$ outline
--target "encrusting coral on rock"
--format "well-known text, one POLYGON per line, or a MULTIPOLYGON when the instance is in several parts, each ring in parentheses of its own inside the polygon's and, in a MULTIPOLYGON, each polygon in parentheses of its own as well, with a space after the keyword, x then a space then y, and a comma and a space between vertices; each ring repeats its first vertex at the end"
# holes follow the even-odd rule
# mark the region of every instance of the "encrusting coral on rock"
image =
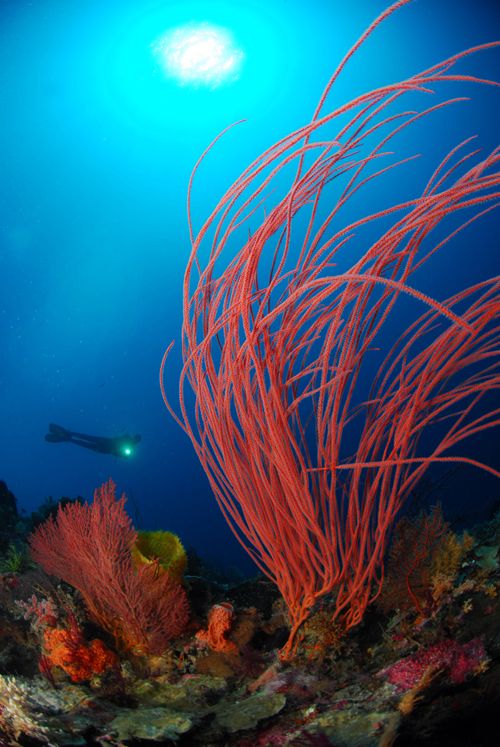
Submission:
MULTIPOLYGON (((483 548, 498 546, 500 539, 500 513, 491 522, 473 528, 474 541, 461 551, 461 567, 455 567, 446 592, 420 612, 410 603, 385 613, 374 605, 365 622, 346 636, 329 629, 327 600, 311 615, 293 662, 283 663, 277 654, 287 630, 270 599, 279 600, 271 584, 260 577, 227 587, 205 579, 206 599, 219 598, 158 654, 114 648, 114 639, 88 619, 88 609, 76 591, 51 584, 45 576, 28 571, 1 591, 3 625, 8 627, 19 652, 0 679, 0 733, 5 744, 14 747, 42 745, 102 745, 167 744, 174 740, 178 747, 329 747, 432 747, 444 743, 467 747, 473 723, 487 724, 500 680, 500 646, 498 642, 500 569, 496 563, 483 564, 483 548), (442 741, 444 734, 455 734, 453 742, 442 741), (30 651, 33 667, 21 651, 30 651), (253 606, 241 606, 240 598, 253 606)), ((201 592, 199 584, 187 589, 188 597, 201 592)), ((448 529, 440 541, 449 544, 451 535, 448 529)), ((6 641, 0 638, 0 659, 6 641)), ((490 746, 479 737, 474 744, 490 746)), ((429 592, 421 585, 422 600, 429 592)), ((425 582, 433 588, 432 574, 425 582)))

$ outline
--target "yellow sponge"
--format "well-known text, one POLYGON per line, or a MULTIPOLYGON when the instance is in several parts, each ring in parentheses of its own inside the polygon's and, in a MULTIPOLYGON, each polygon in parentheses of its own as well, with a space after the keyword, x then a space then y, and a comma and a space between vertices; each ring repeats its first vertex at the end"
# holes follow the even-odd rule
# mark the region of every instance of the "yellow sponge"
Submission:
POLYGON ((174 578, 181 582, 187 563, 187 558, 185 550, 178 536, 171 532, 158 530, 160 531, 138 531, 137 540, 132 549, 132 556, 136 566, 147 564, 158 561, 160 570, 167 571, 174 578))

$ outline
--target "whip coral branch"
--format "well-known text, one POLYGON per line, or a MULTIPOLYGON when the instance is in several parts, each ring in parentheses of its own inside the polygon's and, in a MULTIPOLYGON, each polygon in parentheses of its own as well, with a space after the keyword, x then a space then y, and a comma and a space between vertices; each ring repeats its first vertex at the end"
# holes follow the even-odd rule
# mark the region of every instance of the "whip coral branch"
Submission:
POLYGON ((326 111, 328 93, 347 61, 384 18, 407 2, 402 0, 383 13, 344 58, 329 82, 310 123, 287 136, 263 153, 229 188, 196 235, 192 227, 189 184, 188 211, 192 248, 184 279, 183 299, 182 370, 179 383, 180 415, 171 410, 162 382, 169 347, 162 360, 160 378, 164 402, 192 441, 225 519, 259 568, 276 583, 289 609, 291 635, 281 654, 285 659, 294 654, 298 631, 318 598, 331 594, 335 619, 347 629, 360 622, 368 604, 378 595, 383 579, 383 561, 394 520, 416 483, 432 463, 457 460, 496 473, 494 469, 453 451, 462 441, 499 423, 499 411, 478 412, 485 395, 499 388, 498 349, 499 279, 490 279, 443 300, 433 299, 410 285, 410 277, 455 235, 498 204, 500 182, 498 150, 470 165, 477 152, 465 153, 470 139, 454 147, 433 172, 421 196, 361 217, 343 228, 338 226, 338 213, 358 192, 407 159, 381 167, 390 140, 420 119, 464 99, 448 99, 428 109, 394 112, 394 106, 411 93, 413 104, 443 83, 492 83, 454 71, 457 63, 495 44, 477 45, 405 80, 364 94, 331 112, 326 111), (360 404, 360 376, 365 355, 378 347, 382 329, 403 295, 422 312, 386 354, 367 400, 360 404), (351 249, 352 236, 368 227, 376 234, 358 257, 351 249), (438 423, 439 442, 420 452, 422 432, 438 423), (451 216, 460 216, 473 211, 438 240, 431 234, 451 216), (352 441, 346 430, 359 422, 355 455, 346 455, 352 441), (276 188, 271 206, 263 213, 271 188, 276 188), (289 179, 287 192, 279 197, 285 176, 289 179))

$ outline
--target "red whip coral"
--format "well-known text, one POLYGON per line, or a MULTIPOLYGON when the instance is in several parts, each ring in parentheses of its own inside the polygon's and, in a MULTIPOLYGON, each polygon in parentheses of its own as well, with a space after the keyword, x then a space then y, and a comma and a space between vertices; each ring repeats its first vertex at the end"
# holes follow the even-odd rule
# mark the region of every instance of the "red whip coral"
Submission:
POLYGON ((238 651, 236 645, 227 638, 232 626, 234 614, 233 608, 230 603, 224 602, 215 605, 210 609, 208 617, 208 626, 207 630, 201 630, 196 633, 196 638, 207 643, 210 649, 219 652, 230 653, 238 651))
POLYGON ((498 150, 471 165, 467 140, 454 147, 434 171, 420 196, 363 216, 343 228, 339 223, 342 209, 371 181, 404 162, 386 164, 388 142, 415 122, 455 102, 451 99, 414 109, 442 83, 489 83, 454 69, 472 54, 495 46, 494 42, 469 49, 402 81, 366 93, 332 111, 325 110, 329 92, 352 55, 383 20, 410 0, 400 0, 379 16, 341 62, 324 91, 311 122, 275 143, 235 180, 195 237, 191 217, 192 178, 187 192, 192 249, 184 280, 180 417, 171 410, 162 384, 167 350, 159 370, 164 401, 192 441, 225 519, 256 564, 278 587, 288 608, 292 631, 281 656, 292 656, 299 629, 320 597, 334 595, 334 618, 346 630, 360 622, 368 604, 378 596, 383 580, 383 561, 394 520, 418 480, 434 462, 460 462, 499 473, 460 452, 461 441, 499 423, 498 411, 483 412, 478 407, 486 394, 499 387, 498 355, 499 278, 491 278, 439 302, 410 285, 411 276, 467 225, 494 208, 500 182, 498 150), (428 309, 407 326, 383 359, 379 353, 388 317, 398 310, 402 297, 409 307, 428 309), (367 357, 381 362, 369 394, 363 388, 363 363, 367 357), (438 423, 436 443, 424 443, 422 433, 438 423), (361 235, 360 257, 348 250, 361 235), (452 215, 460 222, 449 229, 445 220, 452 215), (412 109, 396 109, 408 96, 412 109), (272 189, 274 203, 263 206, 272 189))
POLYGON ((169 640, 180 634, 186 626, 189 612, 186 594, 181 585, 166 573, 159 573, 155 562, 136 568, 130 551, 138 538, 124 507, 125 494, 118 501, 115 497, 115 485, 111 480, 95 491, 93 504, 73 503, 59 507, 56 518, 51 517, 36 529, 29 539, 32 556, 46 572, 62 579, 77 589, 82 595, 90 615, 94 621, 113 634, 118 644, 127 649, 155 653, 163 651, 169 640))

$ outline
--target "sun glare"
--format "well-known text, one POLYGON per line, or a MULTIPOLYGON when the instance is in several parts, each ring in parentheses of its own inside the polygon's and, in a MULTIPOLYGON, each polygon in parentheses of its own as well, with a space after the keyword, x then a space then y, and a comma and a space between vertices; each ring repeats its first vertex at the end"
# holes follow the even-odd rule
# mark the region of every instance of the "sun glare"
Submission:
POLYGON ((244 53, 236 45, 231 33, 226 29, 206 23, 200 24, 189 24, 167 31, 153 46, 154 51, 167 75, 176 79, 179 83, 187 85, 201 85, 214 88, 238 78, 244 53))

